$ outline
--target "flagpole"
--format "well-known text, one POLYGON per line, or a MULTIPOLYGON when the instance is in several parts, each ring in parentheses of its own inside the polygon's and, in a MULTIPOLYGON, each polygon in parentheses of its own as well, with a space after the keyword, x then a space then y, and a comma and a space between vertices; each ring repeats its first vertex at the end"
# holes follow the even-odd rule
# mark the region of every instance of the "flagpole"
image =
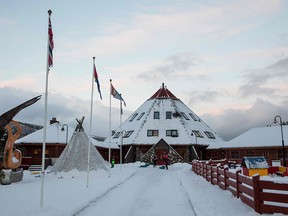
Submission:
MULTIPOLYGON (((47 121, 47 110, 48 92, 48 83, 49 65, 49 38, 50 40, 49 33, 48 33, 47 52, 47 59, 46 72, 46 76, 45 93, 44 112, 44 120, 43 137, 42 156, 42 160, 41 179, 41 191, 40 206, 43 207, 44 199, 44 187, 45 169, 45 161, 46 143, 46 139, 47 121)), ((52 12, 51 10, 48 10, 48 23, 50 20, 50 19, 52 12)), ((49 23, 48 24, 48 29, 49 27, 49 23)))
POLYGON ((111 137, 112 133, 111 128, 111 96, 112 86, 111 88, 112 83, 112 79, 110 79, 110 89, 109 96, 110 94, 109 105, 109 136, 108 134, 109 140, 109 157, 108 155, 109 163, 109 177, 110 177, 111 161, 111 137))
MULTIPOLYGON (((120 124, 121 138, 120 154, 120 168, 122 174, 122 153, 123 139, 123 132, 125 131, 122 131, 122 100, 120 100, 120 124)), ((121 97, 121 94, 120 95, 121 97)))
POLYGON ((90 137, 88 147, 88 151, 87 168, 87 183, 86 187, 89 187, 89 181, 90 165, 90 153, 91 149, 90 148, 92 141, 92 118, 93 104, 93 100, 94 84, 94 73, 95 61, 95 57, 93 57, 93 61, 92 78, 92 85, 91 96, 91 100, 90 117, 90 125, 89 129, 90 137))

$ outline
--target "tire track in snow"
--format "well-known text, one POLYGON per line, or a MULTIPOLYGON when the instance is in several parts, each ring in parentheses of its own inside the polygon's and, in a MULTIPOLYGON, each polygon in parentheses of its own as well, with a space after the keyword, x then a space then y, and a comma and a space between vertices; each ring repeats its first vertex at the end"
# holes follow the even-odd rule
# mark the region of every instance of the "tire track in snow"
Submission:
POLYGON ((180 179, 177 177, 178 180, 183 193, 186 197, 189 204, 195 216, 197 216, 196 212, 194 208, 188 193, 183 184, 182 183, 181 179, 180 179))
POLYGON ((110 188, 102 194, 94 199, 95 200, 91 200, 87 205, 80 209, 76 212, 72 215, 74 216, 78 216, 77 215, 81 214, 81 212, 82 212, 88 208, 99 200, 106 196, 109 193, 117 188, 131 178, 136 174, 134 173, 132 174, 122 181, 116 185, 110 188))
POLYGON ((197 215, 194 209, 188 194, 177 175, 178 170, 176 169, 163 170, 156 168, 150 168, 140 169, 134 175, 110 189, 106 192, 92 201, 76 213, 73 215, 82 215, 86 216, 98 214, 99 215, 140 216, 155 215, 159 216, 182 215, 197 215))

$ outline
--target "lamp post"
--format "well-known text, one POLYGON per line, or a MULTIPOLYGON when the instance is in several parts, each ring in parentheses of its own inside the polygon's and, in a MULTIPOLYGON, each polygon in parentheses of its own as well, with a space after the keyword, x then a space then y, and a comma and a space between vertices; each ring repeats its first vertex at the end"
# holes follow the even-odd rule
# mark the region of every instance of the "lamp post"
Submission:
POLYGON ((121 173, 122 171, 122 153, 123 139, 123 132, 125 136, 126 132, 127 131, 123 130, 121 132, 121 138, 120 153, 120 163, 121 173))
POLYGON ((274 119, 273 123, 276 123, 274 124, 278 123, 277 119, 278 117, 280 121, 281 135, 282 141, 282 145, 283 163, 284 167, 286 167, 285 151, 284 144, 283 132, 282 123, 283 125, 282 119, 279 115, 275 116, 274 119))
MULTIPOLYGON (((191 136, 195 136, 195 145, 199 144, 197 142, 197 137, 196 133, 192 132, 191 131, 191 136)), ((192 149, 194 152, 197 158, 198 161, 199 159, 199 157, 197 152, 196 151, 195 147, 192 145, 192 149)), ((202 158, 202 151, 200 151, 200 158, 202 158)))
POLYGON ((66 126, 66 144, 67 146, 68 134, 68 125, 67 124, 63 124, 63 127, 62 125, 61 131, 65 131, 64 126, 66 126))

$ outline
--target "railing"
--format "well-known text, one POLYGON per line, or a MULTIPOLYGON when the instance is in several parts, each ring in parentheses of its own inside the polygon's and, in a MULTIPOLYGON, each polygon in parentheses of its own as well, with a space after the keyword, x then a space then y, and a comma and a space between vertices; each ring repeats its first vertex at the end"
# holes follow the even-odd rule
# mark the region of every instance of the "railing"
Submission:
POLYGON ((279 213, 288 214, 288 184, 277 183, 269 181, 260 180, 260 176, 256 175, 252 177, 248 177, 241 174, 239 170, 235 172, 229 172, 228 167, 224 168, 216 165, 218 163, 211 164, 204 162, 196 161, 192 161, 192 171, 198 175, 202 176, 204 178, 209 182, 214 185, 218 185, 221 189, 230 191, 234 196, 241 199, 241 201, 249 206, 259 213, 279 213))

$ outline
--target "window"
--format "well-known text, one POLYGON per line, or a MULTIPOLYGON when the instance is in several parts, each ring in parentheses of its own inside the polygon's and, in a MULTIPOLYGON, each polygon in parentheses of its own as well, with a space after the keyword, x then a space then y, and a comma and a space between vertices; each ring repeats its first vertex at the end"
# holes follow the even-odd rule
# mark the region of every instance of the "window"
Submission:
POLYGON ((148 137, 153 136, 158 136, 159 135, 159 131, 157 130, 147 130, 147 135, 148 137))
POLYGON ((145 113, 146 112, 142 112, 138 118, 136 119, 139 120, 140 120, 145 113))
POLYGON ((251 156, 255 156, 255 150, 253 149, 246 149, 246 156, 251 157, 251 156))
POLYGON ((191 136, 192 135, 194 134, 197 138, 198 137, 203 138, 203 136, 200 131, 192 130, 191 136))
POLYGON ((215 137, 211 132, 205 131, 204 130, 205 135, 209 138, 211 139, 215 139, 215 137))
POLYGON ((176 130, 166 130, 166 136, 177 137, 178 137, 178 131, 176 130))
POLYGON ((172 112, 170 111, 166 111, 166 119, 172 119, 172 112))
POLYGON ((123 136, 123 138, 127 138, 135 131, 131 130, 133 131, 127 131, 123 136))
POLYGON ((187 115, 183 112, 181 112, 182 116, 187 120, 190 120, 187 115))
POLYGON ((231 158, 239 159, 237 158, 239 158, 239 155, 238 150, 231 150, 231 158))
POLYGON ((198 121, 196 117, 191 113, 189 113, 189 114, 194 121, 198 121))
POLYGON ((114 136, 113 135, 113 139, 118 138, 120 137, 121 133, 120 132, 116 132, 114 136))
POLYGON ((159 111, 155 111, 154 114, 154 119, 160 119, 160 115, 159 111))
POLYGON ((139 113, 135 113, 135 115, 134 113, 129 121, 131 121, 129 122, 133 121, 138 114, 139 113))

